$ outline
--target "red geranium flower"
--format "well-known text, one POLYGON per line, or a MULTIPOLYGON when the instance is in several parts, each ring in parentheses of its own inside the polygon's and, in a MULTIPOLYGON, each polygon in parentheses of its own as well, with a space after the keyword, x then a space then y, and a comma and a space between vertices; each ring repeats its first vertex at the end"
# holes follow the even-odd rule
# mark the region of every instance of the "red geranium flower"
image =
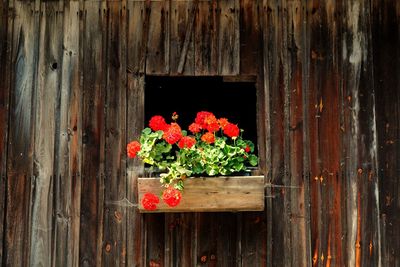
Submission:
POLYGON ((167 187, 169 188, 165 189, 162 195, 162 197, 165 203, 171 207, 175 207, 176 206, 180 203, 182 197, 180 191, 172 187, 167 187))
POLYGON ((174 144, 179 141, 182 137, 182 132, 180 126, 176 123, 171 123, 171 124, 164 132, 163 136, 164 140, 170 144, 174 144))
POLYGON ((139 152, 141 148, 141 144, 137 141, 133 141, 129 143, 128 142, 127 149, 127 154, 129 158, 133 158, 136 157, 137 153, 138 152, 139 152))
POLYGON ((205 121, 206 117, 210 116, 214 116, 215 117, 211 112, 203 111, 199 111, 201 112, 198 112, 195 119, 195 123, 200 124, 202 128, 206 128, 206 124, 205 121))
POLYGON ((162 116, 157 115, 155 116, 154 116, 150 119, 149 124, 150 128, 154 131, 156 131, 160 130, 165 131, 168 127, 168 125, 165 120, 162 116))
POLYGON ((224 129, 227 124, 229 123, 228 120, 229 119, 224 118, 220 118, 218 121, 219 124, 222 129, 224 129))
POLYGON ((200 132, 202 128, 200 124, 194 123, 192 123, 189 127, 189 132, 190 130, 193 134, 198 133, 200 132))
POLYGON ((143 197, 141 202, 144 209, 149 210, 151 211, 156 209, 159 202, 159 198, 155 195, 151 193, 146 193, 143 197))
POLYGON ((208 132, 204 134, 201 138, 202 141, 206 143, 210 144, 215 142, 215 137, 213 133, 209 132, 208 132))
POLYGON ((178 147, 181 148, 181 149, 186 147, 187 148, 191 148, 196 142, 195 138, 187 136, 183 137, 182 137, 180 141, 178 143, 178 147))
POLYGON ((246 145, 245 152, 248 153, 252 150, 251 149, 249 145, 246 145))
POLYGON ((230 123, 228 123, 224 128, 223 133, 232 138, 237 138, 235 137, 239 136, 240 131, 237 125, 230 123))
POLYGON ((216 122, 214 123, 208 124, 206 127, 206 129, 210 132, 215 132, 219 130, 219 128, 220 128, 218 123, 216 122))

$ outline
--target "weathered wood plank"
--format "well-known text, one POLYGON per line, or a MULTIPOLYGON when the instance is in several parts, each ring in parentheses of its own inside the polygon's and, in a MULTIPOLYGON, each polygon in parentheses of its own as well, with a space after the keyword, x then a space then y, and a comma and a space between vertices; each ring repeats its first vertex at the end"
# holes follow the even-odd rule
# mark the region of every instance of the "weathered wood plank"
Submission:
POLYGON ((168 40, 166 33, 170 32, 166 30, 169 26, 169 15, 166 11, 169 1, 150 1, 150 8, 149 27, 147 44, 146 65, 146 74, 165 74, 169 72, 167 68, 166 55, 165 53, 171 49, 167 48, 170 44, 165 40, 168 40))
POLYGON ((239 74, 240 68, 240 30, 239 21, 240 7, 239 0, 224 0, 216 2, 218 3, 218 38, 218 74, 223 75, 234 75, 239 74))
POLYGON ((259 16, 260 12, 259 13, 260 7, 262 10, 262 1, 258 0, 240 0, 240 25, 240 74, 242 75, 257 74, 259 70, 259 64, 263 64, 260 60, 262 40, 260 20, 259 16))
POLYGON ((146 9, 144 1, 128 1, 126 6, 127 10, 127 42, 128 46, 127 53, 127 73, 139 73, 139 66, 141 63, 141 57, 145 58, 145 51, 142 50, 143 42, 146 42, 143 37, 143 33, 146 29, 144 24, 146 20, 146 9))
POLYGON ((288 64, 288 79, 290 104, 288 109, 289 115, 288 122, 289 126, 285 128, 289 135, 290 156, 288 160, 288 168, 290 175, 290 186, 292 186, 288 193, 290 196, 290 234, 292 250, 291 261, 291 266, 308 266, 311 261, 306 255, 307 246, 306 237, 306 220, 307 216, 305 208, 305 198, 304 191, 305 183, 309 182, 304 175, 304 165, 303 158, 304 152, 303 133, 303 121, 304 117, 303 110, 303 94, 307 94, 307 88, 302 87, 303 72, 302 53, 306 53, 309 57, 309 52, 304 49, 302 41, 303 20, 302 3, 298 2, 290 2, 288 5, 288 24, 293 26, 288 27, 287 33, 288 47, 289 52, 287 56, 286 64, 288 64))
MULTIPOLYGON (((143 74, 145 70, 146 54, 146 50, 148 35, 150 4, 150 0, 145 3, 143 2, 128 2, 128 18, 127 67, 128 73, 131 73, 130 69, 133 69, 134 75, 129 74, 127 77, 127 102, 126 133, 127 143, 131 140, 135 140, 139 137, 144 125, 144 92, 145 78, 143 74), (136 38, 140 36, 143 38, 136 38)), ((127 266, 146 266, 146 237, 145 233, 146 225, 142 216, 134 205, 138 203, 137 182, 138 176, 143 175, 143 165, 138 159, 127 161, 127 181, 126 185, 128 203, 135 203, 129 207, 126 215, 128 227, 127 234, 127 266)))
MULTIPOLYGON (((127 88, 127 100, 129 104, 127 106, 127 126, 126 130, 127 142, 131 140, 137 140, 139 137, 144 125, 144 87, 145 81, 144 76, 128 75, 127 79, 128 83, 127 88)), ((127 233, 127 266, 145 265, 144 255, 146 250, 145 241, 143 216, 139 212, 136 206, 131 205, 128 209, 127 216, 127 220, 129 227, 127 233)), ((127 161, 127 200, 131 203, 138 204, 137 180, 138 176, 143 175, 143 163, 136 159, 127 161)), ((134 58, 128 58, 128 65, 135 64, 134 58)), ((130 51, 130 43, 128 43, 128 51, 130 51)))
POLYGON ((63 36, 62 40, 64 48, 60 65, 61 69, 60 94, 59 108, 60 110, 58 132, 58 137, 56 150, 57 156, 55 163, 55 197, 57 200, 55 205, 54 248, 53 262, 55 266, 79 266, 79 226, 80 204, 80 181, 81 151, 82 123, 80 115, 82 104, 82 94, 80 84, 79 61, 81 57, 80 48, 80 27, 81 21, 79 15, 79 2, 69 2, 64 4, 63 36))
POLYGON ((335 5, 327 5, 323 3, 309 11, 315 10, 311 16, 311 24, 310 71, 312 79, 310 79, 309 105, 311 140, 319 140, 311 146, 311 181, 312 185, 311 196, 311 209, 313 213, 312 220, 314 228, 312 238, 313 265, 317 266, 334 265, 343 265, 342 243, 338 237, 343 235, 341 221, 343 217, 342 211, 344 207, 342 191, 343 179, 340 169, 340 139, 341 133, 340 126, 340 91, 338 79, 338 67, 340 63, 340 43, 337 36, 338 32, 337 26, 329 15, 332 12, 336 12, 335 5), (320 23, 328 25, 325 29, 320 27, 320 23))
POLYGON ((146 248, 144 258, 144 262, 143 266, 158 266, 162 267, 165 256, 165 247, 164 224, 165 226, 164 214, 146 214, 144 219, 145 225, 143 230, 145 237, 144 247, 146 248))
POLYGON ((8 11, 8 1, 1 1, 0 4, 0 241, 0 262, 3 262, 4 252, 4 242, 3 244, 4 236, 4 220, 6 213, 6 197, 7 153, 7 146, 9 122, 9 109, 10 79, 9 81, 10 73, 8 66, 10 65, 11 53, 7 52, 11 50, 10 42, 11 44, 11 31, 12 23, 9 24, 8 11))
MULTIPOLYGON (((263 21, 264 59, 264 92, 266 107, 266 142, 266 164, 268 168, 267 181, 277 185, 282 185, 283 167, 283 127, 282 123, 283 119, 283 99, 280 91, 282 90, 280 82, 282 78, 279 55, 282 43, 280 29, 280 24, 281 10, 277 3, 269 1, 263 1, 263 7, 264 17, 263 21)), ((267 188, 266 193, 270 198, 267 199, 267 205, 266 209, 267 215, 267 237, 266 259, 267 265, 276 266, 284 266, 284 259, 286 254, 283 242, 284 238, 283 233, 282 215, 283 211, 283 188, 275 187, 277 188, 267 188), (278 253, 281 257, 275 257, 278 253)))
POLYGON ((36 108, 34 125, 34 163, 33 170, 35 178, 32 184, 32 190, 31 203, 32 207, 31 216, 31 233, 30 264, 38 266, 51 266, 52 238, 53 221, 52 223, 53 205, 54 155, 56 128, 59 121, 57 107, 60 82, 60 72, 59 68, 61 61, 62 48, 61 37, 63 25, 63 18, 58 13, 58 2, 53 3, 42 3, 40 9, 41 13, 40 17, 39 58, 37 69, 39 74, 35 88, 35 104, 36 108))
POLYGON ((400 54, 397 48, 400 44, 399 20, 400 6, 398 2, 386 2, 374 1, 371 13, 373 16, 371 28, 372 29, 374 78, 375 94, 376 124, 376 130, 378 149, 378 161, 379 167, 377 171, 378 179, 378 185, 373 190, 375 196, 379 194, 379 213, 380 227, 377 238, 381 243, 381 250, 375 251, 376 244, 372 243, 373 253, 379 254, 381 266, 393 266, 400 265, 400 252, 398 248, 400 247, 400 186, 399 182, 400 156, 400 112, 399 108, 400 98, 400 93, 398 89, 400 84, 399 76, 392 73, 399 73, 399 59, 400 54))
POLYGON ((38 29, 39 21, 39 13, 35 11, 34 3, 26 4, 20 2, 13 3, 15 11, 15 16, 13 22, 11 54, 12 60, 11 64, 13 72, 11 76, 11 91, 9 137, 8 148, 7 171, 7 212, 5 220, 5 256, 2 262, 8 266, 27 266, 29 263, 29 248, 30 226, 29 205, 30 201, 31 181, 33 162, 32 156, 33 152, 33 129, 34 119, 33 115, 35 112, 33 87, 36 81, 38 54, 39 33, 38 29), (15 222, 24 222, 24 224, 15 222))
MULTIPOLYGON (((274 80, 273 65, 271 67, 271 60, 270 53, 274 47, 273 36, 273 13, 272 13, 267 0, 263 0, 262 3, 261 18, 262 20, 260 24, 262 27, 262 49, 263 53, 262 58, 262 67, 260 75, 260 80, 262 76, 262 81, 259 82, 260 92, 263 97, 263 105, 264 113, 259 115, 264 116, 264 139, 265 149, 264 153, 265 157, 265 182, 272 182, 272 142, 271 107, 272 101, 270 92, 271 92, 274 80)), ((266 197, 265 202, 266 231, 265 238, 266 245, 265 250, 265 260, 267 266, 272 266, 273 256, 272 257, 273 246, 272 242, 273 238, 273 232, 272 234, 273 224, 272 216, 273 214, 273 203, 271 187, 266 187, 265 192, 266 197)))
POLYGON ((194 45, 195 69, 195 75, 213 75, 217 74, 218 61, 218 57, 217 53, 218 49, 217 28, 217 0, 213 0, 211 1, 199 1, 198 8, 197 17, 195 21, 194 34, 194 39, 195 47, 194 45))
MULTIPOLYGON (((359 8, 360 12, 358 31, 357 35, 355 34, 358 30, 354 29, 354 20, 352 20, 352 27, 353 39, 361 39, 361 56, 359 79, 359 101, 360 107, 358 120, 360 135, 357 141, 359 150, 358 167, 357 171, 359 178, 357 235, 356 250, 356 263, 362 266, 370 265, 375 266, 381 266, 382 262, 380 253, 381 249, 380 228, 379 196, 375 192, 379 191, 377 169, 378 171, 378 149, 376 131, 376 119, 375 90, 373 74, 374 68, 372 50, 373 52, 371 25, 371 6, 369 1, 361 1, 359 8), (360 246, 358 256, 357 253, 358 246, 360 246)), ((353 60, 359 52, 353 41, 349 62, 354 66, 356 61, 353 60)), ((353 12, 356 6, 352 6, 353 12)))
MULTIPOLYGON (((267 104, 269 94, 265 94, 264 71, 263 67, 264 59, 262 53, 263 35, 262 35, 264 19, 262 5, 262 1, 254 1, 240 0, 240 7, 240 77, 256 75, 253 81, 256 85, 257 103, 257 137, 259 161, 259 168, 265 175, 270 168, 267 162, 271 157, 266 155, 266 150, 270 148, 270 144, 266 147, 267 136, 266 135, 266 126, 269 125, 269 103, 267 104)), ((267 209, 263 212, 247 212, 237 215, 237 222, 236 259, 235 266, 267 266, 267 254, 268 239, 267 226, 269 221, 271 210, 266 203, 267 209)), ((270 186, 265 192, 270 196, 270 186)), ((266 44, 265 50, 268 49, 266 44)))
POLYGON ((177 74, 194 75, 194 26, 196 19, 196 12, 198 5, 198 1, 191 1, 185 2, 177 0, 171 0, 171 9, 170 11, 171 15, 170 26, 171 30, 170 41, 170 54, 171 74, 177 74))
MULTIPOLYGON (((346 230, 345 245, 346 253, 345 264, 351 265, 361 266, 366 253, 363 253, 364 247, 369 242, 363 240, 364 222, 363 215, 364 205, 368 205, 368 201, 364 203, 364 194, 366 186, 366 182, 362 175, 365 164, 372 167, 369 157, 371 147, 370 138, 372 129, 366 129, 365 124, 371 123, 361 121, 365 111, 363 100, 365 99, 362 87, 362 79, 365 79, 366 64, 368 56, 368 43, 366 33, 361 26, 365 18, 365 8, 367 3, 363 1, 344 5, 345 15, 346 19, 344 23, 343 29, 346 33, 346 38, 343 44, 343 61, 341 77, 343 77, 343 92, 342 96, 344 129, 342 137, 342 142, 344 149, 342 157, 344 164, 343 170, 346 177, 346 182, 345 186, 346 190, 346 230)), ((373 92, 373 86, 368 89, 373 92)))
POLYGON ((105 198, 106 208, 104 213, 103 262, 105 266, 126 266, 126 233, 127 229, 126 214, 126 207, 117 205, 111 205, 108 203, 114 203, 126 198, 126 127, 126 59, 125 55, 126 47, 125 31, 126 27, 126 8, 124 2, 108 2, 109 14, 108 21, 107 52, 107 74, 105 120, 105 148, 106 152, 105 159, 105 198))
POLYGON ((309 1, 302 1, 301 14, 302 18, 301 35, 300 39, 302 50, 301 54, 302 70, 301 84, 302 90, 302 112, 303 116, 302 120, 303 142, 303 160, 302 158, 303 166, 303 186, 302 190, 304 202, 304 208, 305 240, 304 262, 310 267, 312 262, 311 249, 311 207, 310 188, 311 174, 310 170, 311 160, 310 154, 311 142, 313 141, 310 136, 310 129, 309 125, 311 118, 309 107, 310 107, 310 52, 311 54, 310 43, 311 36, 310 17, 308 14, 311 12, 309 1))
POLYGON ((83 164, 82 169, 81 192, 80 242, 79 245, 80 265, 85 266, 101 266, 102 256, 102 248, 104 185, 104 141, 105 137, 104 126, 105 86, 105 71, 106 67, 105 56, 105 45, 106 35, 104 29, 106 29, 106 25, 105 21, 108 11, 104 3, 98 2, 84 2, 83 18, 84 22, 83 35, 83 71, 83 103, 82 114, 83 118, 82 125, 83 133, 82 140, 83 144, 82 159, 83 164))
MULTIPOLYGON (((253 210, 258 211, 264 209, 264 176, 229 177, 195 178, 185 180, 185 189, 182 195, 182 199, 179 205, 175 207, 170 207, 161 201, 157 208, 156 212, 174 212, 207 211, 240 211, 253 210)), ((152 193, 158 196, 162 189, 158 178, 138 178, 139 201, 145 193, 152 193)), ((140 211, 145 212, 147 211, 139 204, 140 211)))

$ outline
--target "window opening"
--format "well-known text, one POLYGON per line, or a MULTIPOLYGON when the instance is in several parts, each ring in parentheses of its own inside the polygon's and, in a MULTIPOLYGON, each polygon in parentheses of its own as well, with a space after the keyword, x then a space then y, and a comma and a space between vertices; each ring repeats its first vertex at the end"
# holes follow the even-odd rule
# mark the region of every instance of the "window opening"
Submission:
POLYGON ((240 129, 244 129, 243 138, 251 140, 255 146, 255 153, 258 154, 257 145, 257 130, 256 113, 257 109, 256 88, 255 82, 224 82, 223 77, 179 77, 157 76, 146 76, 145 85, 145 123, 147 124, 151 117, 155 115, 162 115, 169 123, 173 112, 177 112, 179 116, 178 122, 185 130, 193 122, 198 111, 209 111, 215 114, 217 118, 225 117, 231 122, 239 125, 240 129))

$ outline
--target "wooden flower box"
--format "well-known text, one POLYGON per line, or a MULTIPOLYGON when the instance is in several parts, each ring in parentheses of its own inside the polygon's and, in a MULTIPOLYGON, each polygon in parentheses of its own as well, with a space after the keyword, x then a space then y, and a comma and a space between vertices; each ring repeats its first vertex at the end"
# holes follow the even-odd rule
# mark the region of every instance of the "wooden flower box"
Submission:
MULTIPOLYGON (((179 205, 175 207, 168 207, 161 198, 156 210, 151 212, 199 212, 250 211, 260 211, 264 210, 264 176, 229 176, 225 177, 189 178, 185 180, 185 188, 182 194, 182 199, 179 205)), ((139 208, 140 212, 150 212, 145 210, 140 202, 145 193, 152 193, 159 196, 162 189, 159 178, 138 178, 138 182, 139 208)))

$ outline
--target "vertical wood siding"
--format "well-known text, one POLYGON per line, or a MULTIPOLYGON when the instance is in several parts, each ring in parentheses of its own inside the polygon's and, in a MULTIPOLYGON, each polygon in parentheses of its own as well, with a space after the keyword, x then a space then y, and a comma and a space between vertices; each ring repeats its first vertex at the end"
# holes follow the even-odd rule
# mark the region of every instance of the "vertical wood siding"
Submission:
POLYGON ((395 1, 217 0, 28 1, 0 0, 0 266, 330 266, 400 266, 400 186, 399 181, 400 73, 400 4, 395 1), (141 161, 126 158, 125 144, 138 137, 144 125, 145 75, 200 76, 225 75, 243 77, 255 76, 257 91, 257 120, 260 167, 271 187, 266 187, 266 208, 264 212, 140 214, 137 209, 137 178, 144 173, 141 161))

